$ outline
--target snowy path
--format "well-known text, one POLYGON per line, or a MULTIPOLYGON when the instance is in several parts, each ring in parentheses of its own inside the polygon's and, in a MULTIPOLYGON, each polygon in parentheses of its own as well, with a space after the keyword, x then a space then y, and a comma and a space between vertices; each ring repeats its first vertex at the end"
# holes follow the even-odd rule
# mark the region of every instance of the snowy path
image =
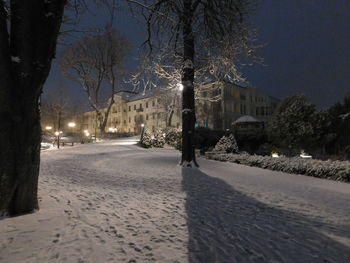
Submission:
POLYGON ((179 153, 173 150, 159 149, 144 149, 118 141, 43 152, 39 194, 41 201, 41 210, 34 214, 0 220, 0 262, 219 262, 333 262, 350 263, 350 184, 341 183, 300 176, 291 175, 249 167, 200 159, 201 168, 197 170, 181 169, 178 165, 179 153))

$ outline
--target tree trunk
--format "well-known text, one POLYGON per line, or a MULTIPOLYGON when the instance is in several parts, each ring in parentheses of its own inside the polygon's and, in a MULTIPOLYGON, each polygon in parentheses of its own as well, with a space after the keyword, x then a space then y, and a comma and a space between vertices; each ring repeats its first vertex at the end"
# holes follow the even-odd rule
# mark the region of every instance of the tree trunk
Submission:
POLYGON ((31 212, 38 207, 37 195, 40 160, 40 150, 41 134, 39 100, 43 85, 50 71, 51 61, 54 56, 59 29, 61 24, 65 0, 53 0, 49 1, 35 0, 18 1, 12 0, 11 5, 11 26, 8 28, 4 7, 4 1, 0 1, 0 78, 2 82, 0 86, 0 183, 0 214, 9 214, 13 215, 31 212), (11 28, 10 35, 6 29, 11 28))
POLYGON ((167 126, 170 127, 172 127, 172 118, 174 113, 174 109, 173 108, 170 112, 170 114, 168 120, 167 126))
POLYGON ((183 60, 184 66, 183 64, 182 83, 183 87, 182 112, 182 158, 181 163, 182 165, 192 167, 192 165, 198 166, 195 157, 194 141, 195 123, 195 114, 194 91, 194 52, 195 54, 194 45, 194 38, 192 30, 192 23, 193 15, 192 4, 192 0, 183 0, 183 6, 184 6, 182 22, 183 38, 184 47, 183 60))

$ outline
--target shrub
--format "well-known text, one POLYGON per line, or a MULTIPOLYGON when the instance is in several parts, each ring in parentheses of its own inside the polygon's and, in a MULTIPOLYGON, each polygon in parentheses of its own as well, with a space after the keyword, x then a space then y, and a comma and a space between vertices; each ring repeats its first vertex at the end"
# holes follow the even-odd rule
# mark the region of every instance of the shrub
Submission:
POLYGON ((339 181, 350 182, 350 162, 346 161, 325 161, 310 159, 304 159, 297 157, 288 158, 286 157, 274 158, 267 156, 261 156, 245 154, 237 154, 218 153, 208 156, 211 159, 221 161, 226 161, 245 165, 258 167, 271 170, 280 171, 288 173, 299 174, 321 178, 334 180, 339 181))
POLYGON ((140 145, 145 148, 149 148, 152 147, 152 136, 150 132, 146 127, 143 133, 142 140, 140 141, 140 145))
POLYGON ((195 148, 200 150, 202 154, 210 149, 215 147, 215 146, 222 136, 227 135, 228 135, 228 133, 224 131, 220 130, 212 130, 207 128, 199 127, 201 128, 196 128, 195 133, 195 148))
POLYGON ((156 132, 156 133, 152 142, 152 146, 155 147, 159 148, 163 148, 165 143, 165 134, 162 129, 158 129, 156 132))
POLYGON ((216 145, 213 151, 217 152, 236 153, 238 152, 238 148, 237 143, 233 134, 230 134, 228 137, 224 136, 222 137, 216 145))
POLYGON ((178 147, 181 145, 181 138, 182 136, 181 131, 180 129, 172 128, 167 128, 164 130, 165 134, 165 141, 168 145, 172 146, 177 149, 179 149, 182 147, 178 147))

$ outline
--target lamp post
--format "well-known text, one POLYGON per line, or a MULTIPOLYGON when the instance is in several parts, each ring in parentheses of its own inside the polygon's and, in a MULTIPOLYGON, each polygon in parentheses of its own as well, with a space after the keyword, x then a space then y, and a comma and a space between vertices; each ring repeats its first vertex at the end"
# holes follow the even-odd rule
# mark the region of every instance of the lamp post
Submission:
POLYGON ((140 139, 142 143, 144 133, 144 129, 145 125, 143 122, 141 125, 142 130, 141 131, 141 138, 140 139))
POLYGON ((69 122, 68 125, 68 127, 72 129, 73 138, 75 139, 75 135, 74 128, 76 127, 76 123, 74 122, 69 122))
POLYGON ((57 147, 59 150, 60 146, 60 134, 63 132, 61 131, 57 131, 53 134, 55 134, 56 137, 57 135, 57 147))

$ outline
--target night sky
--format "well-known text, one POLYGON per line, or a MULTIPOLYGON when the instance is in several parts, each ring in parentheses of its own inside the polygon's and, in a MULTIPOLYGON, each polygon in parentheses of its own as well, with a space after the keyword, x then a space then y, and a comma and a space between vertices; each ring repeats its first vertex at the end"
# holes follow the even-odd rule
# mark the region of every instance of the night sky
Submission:
MULTIPOLYGON (((305 93, 309 101, 323 108, 342 100, 346 93, 350 93, 350 0, 261 0, 257 10, 251 16, 251 24, 259 29, 259 42, 266 45, 260 53, 265 60, 264 65, 259 65, 242 68, 245 76, 252 86, 264 90, 270 95, 280 98, 297 93, 305 93)), ((128 67, 133 70, 137 65, 137 49, 145 38, 145 32, 142 25, 124 12, 118 13, 115 23, 115 27, 128 36, 134 47, 133 54, 128 63, 128 67)), ((72 82, 64 80, 60 74, 55 62, 48 80, 46 84, 46 88, 62 84, 72 87, 73 93, 77 98, 84 95, 78 86, 72 82)), ((83 18, 82 24, 95 27, 104 26, 106 16, 90 17, 83 18)))

